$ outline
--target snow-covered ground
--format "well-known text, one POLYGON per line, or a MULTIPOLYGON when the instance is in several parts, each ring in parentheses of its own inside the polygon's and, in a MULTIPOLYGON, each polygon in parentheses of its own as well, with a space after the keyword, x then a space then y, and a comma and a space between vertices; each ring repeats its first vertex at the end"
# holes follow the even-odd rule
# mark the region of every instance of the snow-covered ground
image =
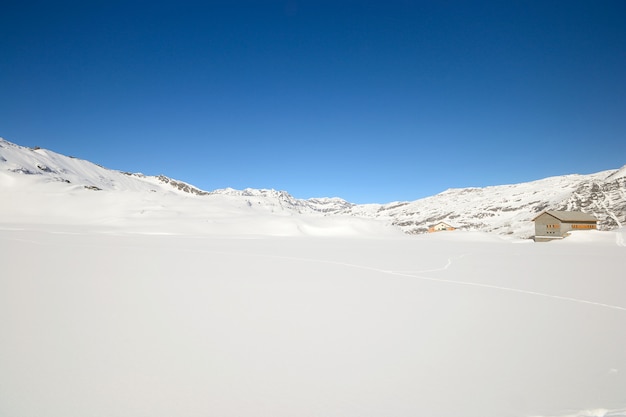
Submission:
POLYGON ((9 223, 3 216, 0 233, 0 415, 7 416, 393 416, 626 416, 626 231, 576 233, 563 241, 538 244, 528 241, 507 241, 483 233, 453 232, 419 236, 358 234, 347 236, 293 236, 248 235, 234 225, 232 234, 193 233, 185 228, 157 235, 102 225, 9 223))
POLYGON ((32 150, 0 141, 0 392, 0 416, 84 417, 161 416, 307 417, 427 416, 436 417, 626 416, 626 229, 576 232, 562 241, 540 243, 479 232, 458 231, 416 236, 405 235, 385 221, 345 215, 324 216, 324 209, 346 203, 322 198, 313 210, 291 205, 284 194, 226 193, 195 195, 154 177, 120 173, 45 150, 32 150))

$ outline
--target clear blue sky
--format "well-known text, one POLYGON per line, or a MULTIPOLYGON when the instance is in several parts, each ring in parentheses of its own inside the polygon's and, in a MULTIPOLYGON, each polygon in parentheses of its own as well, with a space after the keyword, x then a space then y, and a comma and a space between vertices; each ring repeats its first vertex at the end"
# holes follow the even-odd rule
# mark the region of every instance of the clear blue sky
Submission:
POLYGON ((626 1, 331 1, 48 1, 7 1, 0 8, 0 137, 25 146, 39 146, 95 162, 110 168, 154 175, 161 173, 206 189, 251 187, 285 190, 299 198, 338 196, 357 203, 411 200, 439 193, 447 188, 507 184, 571 173, 590 173, 626 165, 626 1))

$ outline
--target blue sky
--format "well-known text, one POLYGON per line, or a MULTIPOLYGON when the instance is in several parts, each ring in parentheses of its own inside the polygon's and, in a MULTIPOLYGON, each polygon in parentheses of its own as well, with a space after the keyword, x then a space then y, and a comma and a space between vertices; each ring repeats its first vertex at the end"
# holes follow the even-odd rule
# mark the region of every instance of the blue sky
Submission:
POLYGON ((522 182, 569 173, 590 173, 626 165, 626 3, 622 1, 439 1, 157 1, 18 2, 4 2, 0 16, 0 137, 25 146, 40 146, 119 170, 167 175, 205 189, 254 187, 285 190, 299 198, 338 196, 356 203, 380 203, 421 198, 455 187, 483 186, 522 182))

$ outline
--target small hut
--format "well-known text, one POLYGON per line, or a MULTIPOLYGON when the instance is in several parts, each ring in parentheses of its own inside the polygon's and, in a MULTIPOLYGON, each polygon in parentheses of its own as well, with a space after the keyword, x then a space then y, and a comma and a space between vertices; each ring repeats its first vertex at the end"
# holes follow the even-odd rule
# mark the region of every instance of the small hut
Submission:
POLYGON ((534 240, 537 242, 543 242, 566 237, 568 233, 573 230, 593 230, 597 229, 597 218, 589 214, 578 211, 559 211, 554 210, 550 211, 545 211, 531 220, 535 222, 535 236, 534 240))
POLYGON ((428 230, 429 233, 443 231, 451 231, 456 230, 456 228, 444 222, 440 222, 436 224, 429 227, 428 230))

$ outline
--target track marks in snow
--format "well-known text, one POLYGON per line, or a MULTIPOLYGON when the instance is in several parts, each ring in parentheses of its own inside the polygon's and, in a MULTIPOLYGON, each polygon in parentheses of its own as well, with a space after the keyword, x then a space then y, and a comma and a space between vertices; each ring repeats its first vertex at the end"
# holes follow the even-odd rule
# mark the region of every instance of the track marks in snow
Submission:
POLYGON ((518 293, 555 299, 591 305, 618 310, 626 311, 626 308, 618 306, 569 297, 562 296, 521 289, 486 284, 473 282, 468 282, 445 279, 413 275, 395 272, 393 271, 379 271, 384 272, 394 275, 417 278, 417 279, 448 283, 462 285, 485 288, 518 293))
POLYGON ((416 272, 399 271, 382 269, 368 266, 336 261, 274 255, 270 255, 254 254, 254 256, 261 256, 279 259, 286 259, 307 262, 320 263, 347 267, 370 271, 395 276, 456 285, 461 285, 522 294, 547 298, 589 305, 621 311, 626 311, 626 307, 619 306, 570 297, 521 289, 474 282, 460 281, 442 278, 437 278, 420 275, 424 273, 440 271, 448 269, 453 263, 452 258, 448 258, 447 263, 442 267, 416 272))
MULTIPOLYGON (((408 277, 431 281, 484 288, 495 290, 511 292, 560 300, 591 305, 618 310, 626 311, 626 307, 622 307, 603 303, 586 300, 570 297, 556 295, 533 291, 481 283, 460 281, 447 279, 430 277, 397 271, 392 271, 380 270, 373 268, 365 268, 376 270, 379 272, 397 276, 408 277)), ((422 271, 420 273, 440 271, 448 269, 452 264, 452 259, 449 258, 445 266, 440 268, 422 271)))
MULTIPOLYGON (((424 274, 448 270, 454 263, 454 258, 448 258, 445 264, 439 267, 415 271, 384 269, 364 265, 338 261, 310 258, 246 252, 198 249, 185 248, 184 251, 191 251, 205 254, 209 252, 216 254, 226 254, 240 256, 248 256, 290 260, 302 262, 319 263, 363 270, 399 277, 423 280, 454 285, 460 285, 516 293, 590 305, 622 311, 626 311, 626 307, 619 306, 570 297, 496 285, 475 282, 461 281, 451 279, 431 277, 424 274)), ((38 245, 46 245, 51 243, 23 238, 19 238, 11 236, 1 239, 10 242, 19 242, 38 245)), ((616 232, 616 245, 624 247, 626 244, 624 236, 626 233, 616 232)), ((459 259, 465 256, 464 254, 457 257, 459 259)))
POLYGON ((584 410, 577 412, 574 414, 563 415, 557 416, 550 416, 553 417, 626 417, 626 409, 611 410, 603 409, 596 409, 592 410, 584 410))
MULTIPOLYGON (((442 271, 446 270, 451 266, 453 262, 452 258, 448 258, 446 264, 442 267, 441 267, 430 269, 414 271, 388 271, 391 272, 401 274, 420 274, 425 273, 442 271)), ((465 255, 461 255, 459 258, 464 256, 465 255)))

